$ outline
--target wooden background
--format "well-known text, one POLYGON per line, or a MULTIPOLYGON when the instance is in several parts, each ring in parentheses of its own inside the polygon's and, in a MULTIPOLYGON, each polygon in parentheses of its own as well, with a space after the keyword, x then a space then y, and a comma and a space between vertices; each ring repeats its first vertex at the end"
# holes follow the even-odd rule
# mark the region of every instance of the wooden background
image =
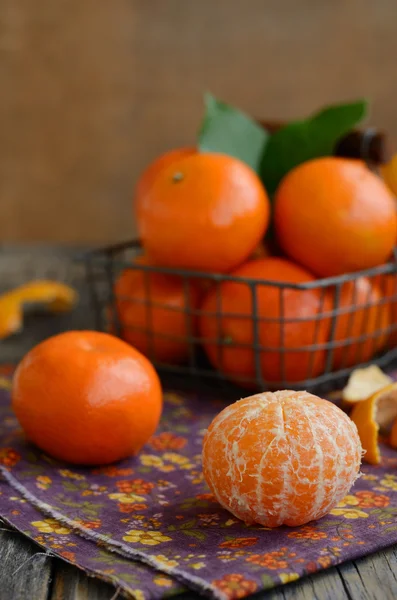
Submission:
POLYGON ((285 119, 305 115, 323 103, 366 96, 373 100, 372 123, 386 128, 397 137, 397 5, 395 0, 220 0, 0 0, 0 242, 15 241, 107 242, 132 237, 134 230, 131 207, 131 189, 141 168, 161 151, 193 141, 202 110, 202 91, 207 90, 259 116, 285 119))

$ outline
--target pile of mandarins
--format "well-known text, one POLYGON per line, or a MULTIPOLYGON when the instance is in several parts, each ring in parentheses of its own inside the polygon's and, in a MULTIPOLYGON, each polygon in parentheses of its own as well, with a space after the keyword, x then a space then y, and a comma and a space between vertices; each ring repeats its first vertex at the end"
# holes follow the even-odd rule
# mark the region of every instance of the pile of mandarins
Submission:
POLYGON ((193 337, 202 345, 211 364, 235 382, 254 380, 256 373, 254 346, 260 349, 260 370, 267 383, 304 381, 324 372, 332 322, 333 340, 339 342, 333 354, 333 370, 367 361, 388 343, 387 330, 395 316, 388 298, 394 294, 395 276, 372 278, 363 277, 344 283, 338 291, 331 285, 299 289, 279 284, 303 284, 380 265, 391 258, 397 235, 397 216, 394 196, 381 178, 360 161, 334 157, 319 158, 303 163, 288 173, 280 183, 272 203, 259 177, 249 166, 234 157, 213 153, 200 153, 194 148, 182 148, 163 155, 143 171, 135 191, 134 208, 144 254, 139 260, 142 264, 176 268, 201 273, 187 282, 183 277, 131 269, 124 270, 116 284, 115 294, 123 338, 158 363, 178 363, 186 360, 191 350, 189 339, 193 337), (204 276, 209 273, 229 274, 236 279, 215 283, 204 276), (255 295, 245 279, 274 283, 257 284, 255 295), (336 320, 332 318, 336 305, 340 310, 336 320), (254 305, 258 319, 253 321, 254 305))

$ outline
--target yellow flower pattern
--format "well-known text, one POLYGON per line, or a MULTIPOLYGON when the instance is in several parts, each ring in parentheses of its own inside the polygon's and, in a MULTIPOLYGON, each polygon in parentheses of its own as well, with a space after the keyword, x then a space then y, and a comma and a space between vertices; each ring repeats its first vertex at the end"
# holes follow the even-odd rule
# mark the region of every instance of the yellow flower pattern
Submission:
POLYGON ((363 511, 358 509, 350 508, 336 508, 332 510, 331 510, 330 514, 337 516, 342 516, 345 518, 349 519, 368 518, 369 515, 363 511))
POLYGON ((61 469, 58 471, 61 476, 65 478, 69 478, 70 479, 79 481, 80 480, 84 480, 85 478, 85 476, 84 475, 75 473, 67 469, 61 469))
MULTIPOLYGON (((293 582, 305 573, 311 573, 343 561, 361 546, 365 554, 373 549, 372 538, 397 541, 395 526, 397 514, 397 456, 392 454, 378 467, 363 466, 363 474, 352 489, 324 519, 298 528, 283 528, 276 531, 256 525, 246 526, 220 507, 203 479, 200 453, 203 435, 209 423, 208 415, 220 409, 220 403, 192 403, 178 394, 166 394, 162 425, 139 455, 116 465, 98 468, 65 467, 54 461, 45 461, 40 453, 30 449, 36 460, 26 459, 22 445, 4 444, 1 455, 4 466, 25 484, 31 493, 72 520, 73 528, 37 511, 14 491, 10 492, 3 481, 0 485, 1 504, 8 507, 6 516, 10 522, 24 521, 23 529, 38 543, 71 562, 102 574, 115 583, 121 582, 126 591, 137 600, 176 595, 181 585, 171 574, 175 570, 203 581, 226 600, 233 600, 275 585, 293 582), (135 561, 132 569, 131 560, 108 550, 113 545, 144 556, 156 569, 135 561)), ((0 436, 3 427, 15 428, 15 420, 6 414, 0 416, 0 436)))
POLYGON ((384 488, 389 489, 393 491, 397 491, 397 476, 395 475, 390 474, 386 474, 384 478, 382 479, 381 479, 380 483, 384 488))
POLYGON ((168 587, 172 586, 173 582, 172 579, 169 578, 165 576, 156 576, 153 581, 157 585, 163 587, 168 587))
POLYGON ((142 590, 136 589, 134 589, 130 591, 132 595, 135 600, 145 600, 145 596, 142 590))
POLYGON ((60 524, 57 520, 50 518, 40 521, 36 521, 31 523, 39 532, 46 533, 53 533, 61 535, 67 535, 72 532, 70 529, 60 524))
POLYGON ((122 504, 131 504, 140 503, 145 501, 145 497, 130 493, 126 493, 116 492, 117 493, 112 493, 108 496, 111 500, 115 500, 122 504))
POLYGON ((281 581, 283 584, 290 583, 300 578, 298 573, 281 573, 279 576, 281 581))
POLYGON ((171 559, 163 555, 152 555, 151 558, 157 563, 163 566, 169 567, 174 568, 172 567, 176 567, 180 564, 175 560, 171 559))
POLYGON ((164 465, 163 461, 160 457, 155 455, 141 454, 139 458, 140 461, 143 466, 150 467, 160 467, 164 465))
POLYGON ((124 541, 132 543, 138 543, 144 545, 150 545, 148 546, 158 545, 162 543, 172 541, 172 538, 165 535, 158 531, 146 530, 148 531, 136 530, 131 530, 126 532, 126 535, 122 537, 124 541))

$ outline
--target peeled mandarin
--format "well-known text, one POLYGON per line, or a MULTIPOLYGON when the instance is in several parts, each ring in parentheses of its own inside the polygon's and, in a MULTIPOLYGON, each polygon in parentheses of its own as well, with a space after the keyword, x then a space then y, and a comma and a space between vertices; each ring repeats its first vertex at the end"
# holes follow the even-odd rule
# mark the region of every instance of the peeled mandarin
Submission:
POLYGON ((302 525, 325 515, 347 494, 359 474, 362 450, 356 426, 343 411, 330 402, 308 393, 286 390, 262 393, 243 399, 225 408, 212 422, 205 436, 203 446, 203 466, 204 476, 211 490, 221 505, 247 524, 257 523, 269 527, 302 525))

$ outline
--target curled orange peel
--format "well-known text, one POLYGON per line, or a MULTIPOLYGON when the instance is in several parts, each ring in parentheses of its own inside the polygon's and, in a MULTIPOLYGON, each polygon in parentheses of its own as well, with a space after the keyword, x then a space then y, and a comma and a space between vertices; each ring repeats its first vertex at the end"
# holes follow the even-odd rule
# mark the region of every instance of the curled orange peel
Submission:
POLYGON ((9 336, 21 330, 23 326, 24 308, 31 306, 43 306, 48 310, 55 313, 69 311, 76 305, 78 298, 78 294, 73 288, 61 283, 48 280, 37 280, 21 286, 0 296, 0 339, 4 339, 9 336))
MULTIPOLYGON (((365 452, 363 460, 370 464, 379 464, 381 460, 381 456, 379 446, 379 433, 386 433, 393 423, 392 431, 397 428, 397 382, 394 382, 373 393, 370 397, 354 404, 350 417, 356 425, 363 448, 365 452)), ((397 437, 397 430, 394 435, 397 437)))
POLYGON ((342 398, 345 409, 350 409, 357 403, 367 399, 379 390, 386 387, 393 381, 392 378, 387 375, 376 365, 372 365, 368 367, 354 370, 351 375, 346 386, 342 392, 342 398))

